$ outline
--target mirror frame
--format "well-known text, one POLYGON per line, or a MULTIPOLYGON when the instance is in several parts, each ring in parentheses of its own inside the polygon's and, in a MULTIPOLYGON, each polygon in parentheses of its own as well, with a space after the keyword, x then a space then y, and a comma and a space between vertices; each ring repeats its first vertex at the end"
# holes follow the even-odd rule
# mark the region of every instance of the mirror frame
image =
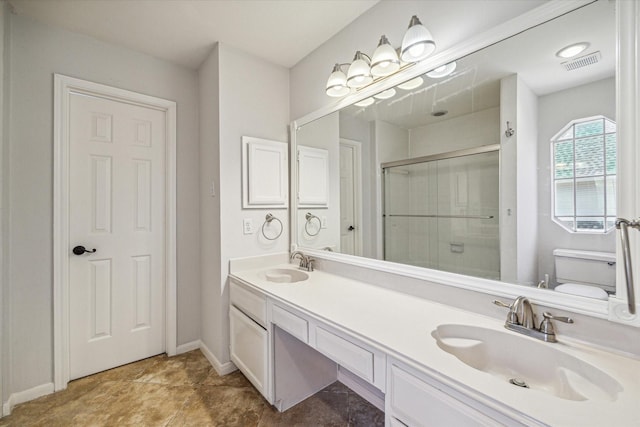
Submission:
MULTIPOLYGON (((616 294, 605 301, 559 293, 552 293, 547 290, 391 262, 387 261, 300 247, 293 240, 297 234, 297 195, 296 131, 302 126, 359 101, 425 73, 437 67, 470 54, 521 32, 589 4, 595 0, 553 0, 475 37, 437 54, 331 104, 293 121, 290 127, 290 142, 291 199, 290 222, 291 250, 301 250, 316 258, 345 263, 352 265, 484 293, 503 298, 514 298, 524 295, 537 304, 640 327, 640 315, 630 315, 627 307, 625 279, 619 241, 616 236, 616 294)), ((635 41, 640 39, 640 2, 616 0, 616 120, 618 128, 618 141, 624 141, 618 148, 619 159, 618 184, 618 216, 634 219, 640 210, 640 174, 634 170, 640 162, 638 146, 640 134, 640 125, 634 125, 640 111, 639 59, 634 49, 635 41)), ((633 259, 638 266, 640 255, 638 233, 629 233, 633 259)), ((640 286, 636 285, 636 295, 640 294, 640 286)))

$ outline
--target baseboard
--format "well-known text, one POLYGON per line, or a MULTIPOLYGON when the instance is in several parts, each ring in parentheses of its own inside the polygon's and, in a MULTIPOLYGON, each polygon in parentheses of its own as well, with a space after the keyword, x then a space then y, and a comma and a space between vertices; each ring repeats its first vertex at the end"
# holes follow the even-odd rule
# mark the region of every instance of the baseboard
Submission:
POLYGON ((225 363, 221 363, 215 356, 207 347, 204 343, 200 341, 200 349, 204 355, 208 360, 219 375, 222 376, 229 374, 237 370, 237 367, 230 361, 225 363))
POLYGON ((352 390, 364 399, 382 411, 385 412, 385 395, 378 389, 354 374, 340 366, 338 370, 338 375, 337 380, 352 390))
POLYGON ((54 392, 54 383, 46 383, 20 392, 14 393, 10 395, 8 400, 3 404, 2 412, 4 417, 10 415, 12 410, 14 406, 28 401, 33 400, 39 397, 50 394, 54 392))
POLYGON ((201 347, 201 341, 199 340, 194 340, 194 341, 183 344, 180 345, 176 347, 176 354, 181 354, 198 349, 201 347))

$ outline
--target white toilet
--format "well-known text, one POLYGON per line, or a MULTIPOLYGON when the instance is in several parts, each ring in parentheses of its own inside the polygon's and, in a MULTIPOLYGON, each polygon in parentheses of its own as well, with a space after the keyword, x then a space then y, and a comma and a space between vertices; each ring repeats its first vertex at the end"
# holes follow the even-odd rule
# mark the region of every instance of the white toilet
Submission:
POLYGON ((559 285, 554 288, 555 291, 605 300, 608 299, 608 293, 615 293, 616 260, 615 253, 565 249, 554 249, 553 254, 555 259, 556 275, 556 280, 559 285))

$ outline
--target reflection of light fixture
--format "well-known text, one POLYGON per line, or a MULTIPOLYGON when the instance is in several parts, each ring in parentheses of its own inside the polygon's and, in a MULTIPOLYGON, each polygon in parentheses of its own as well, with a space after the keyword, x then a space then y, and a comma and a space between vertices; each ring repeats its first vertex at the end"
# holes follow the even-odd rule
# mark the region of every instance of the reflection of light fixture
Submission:
POLYGON ((394 48, 390 44, 386 36, 382 35, 378 45, 371 59, 371 74, 376 77, 389 75, 399 70, 400 66, 400 62, 397 54, 394 48))
POLYGON ((429 77, 432 78, 441 78, 449 75, 455 70, 457 65, 455 61, 452 62, 447 64, 446 64, 435 69, 425 74, 429 77))
POLYGON ((413 79, 401 84, 397 86, 399 89, 406 90, 411 90, 416 88, 422 85, 424 81, 421 76, 413 79))
POLYGON ((377 94, 373 95, 375 99, 388 99, 392 97, 396 94, 396 90, 393 88, 391 88, 377 94))
MULTIPOLYGON (((328 96, 337 97, 348 95, 352 89, 358 89, 373 83, 375 77, 377 81, 390 75, 401 69, 401 59, 404 67, 420 61, 433 53, 436 49, 436 45, 430 32, 422 24, 415 14, 411 19, 403 39, 399 59, 397 51, 390 43, 386 36, 382 35, 372 58, 358 50, 351 64, 336 64, 327 82, 325 90, 328 96), (343 65, 349 65, 345 80, 343 69, 343 65)), ((409 90, 407 86, 403 85, 404 90, 409 90)))
POLYGON ((587 49, 591 45, 587 42, 579 42, 581 43, 576 43, 565 47, 559 50, 555 55, 562 58, 570 58, 575 56, 587 49))
POLYGON ((405 34, 402 42, 401 53, 401 59, 405 62, 417 62, 423 60, 436 50, 436 46, 431 34, 427 28, 423 26, 419 19, 414 14, 410 21, 408 29, 405 34))
POLYGON ((373 104, 375 102, 374 98, 370 97, 368 98, 367 98, 354 104, 355 106, 362 107, 366 107, 373 104))
POLYGON ((326 85, 326 92, 328 96, 335 97, 341 97, 347 95, 351 91, 347 84, 347 77, 345 73, 341 70, 341 65, 347 65, 345 64, 335 64, 335 65, 326 85))
POLYGON ((357 50, 353 61, 349 67, 347 75, 347 85, 352 88, 359 88, 370 84, 373 80, 370 70, 370 61, 368 56, 357 50))

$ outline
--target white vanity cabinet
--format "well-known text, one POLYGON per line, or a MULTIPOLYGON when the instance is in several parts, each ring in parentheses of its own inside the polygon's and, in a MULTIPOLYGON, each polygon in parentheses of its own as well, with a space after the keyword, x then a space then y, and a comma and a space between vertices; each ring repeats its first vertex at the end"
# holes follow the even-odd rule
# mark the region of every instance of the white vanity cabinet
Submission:
POLYGON ((385 407, 385 413, 388 426, 431 427, 478 427, 513 426, 538 425, 532 420, 528 419, 524 422, 511 418, 503 412, 486 406, 481 403, 426 374, 400 362, 390 358, 387 367, 388 383, 385 407))
POLYGON ((230 326, 230 357, 232 361, 264 397, 272 404, 271 379, 269 360, 269 349, 270 335, 267 328, 266 313, 267 302, 264 294, 260 295, 248 289, 238 282, 230 279, 230 310, 229 314, 230 326))

